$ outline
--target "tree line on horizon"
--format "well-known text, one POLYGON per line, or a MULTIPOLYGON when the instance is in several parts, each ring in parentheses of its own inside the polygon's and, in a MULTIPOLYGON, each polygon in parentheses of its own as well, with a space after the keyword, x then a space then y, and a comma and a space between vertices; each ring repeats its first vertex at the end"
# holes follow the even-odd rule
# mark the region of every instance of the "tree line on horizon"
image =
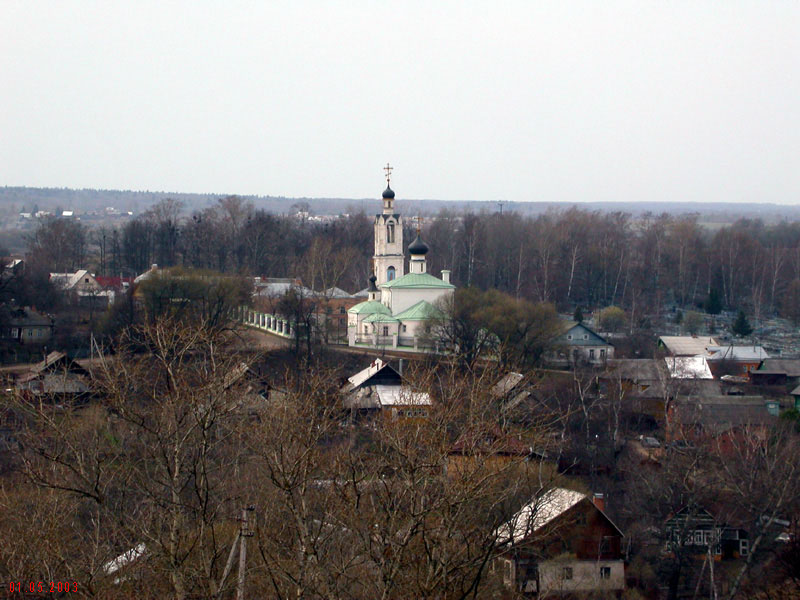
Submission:
MULTIPOLYGON (((517 298, 553 304, 561 311, 619 306, 626 310, 633 324, 668 307, 706 308, 711 300, 722 309, 743 310, 756 319, 777 313, 797 321, 800 317, 800 221, 768 225, 759 220, 743 219, 712 232, 700 224, 697 215, 649 215, 635 218, 630 215, 572 208, 533 216, 443 211, 422 223, 421 235, 429 245, 428 270, 436 275, 449 268, 456 286, 499 290, 517 298)), ((33 267, 53 272, 88 268, 97 274, 136 276, 155 264, 267 277, 299 277, 308 287, 337 286, 353 293, 367 286, 373 250, 373 217, 361 212, 325 222, 312 221, 302 217, 270 214, 237 197, 226 197, 209 207, 185 215, 182 201, 165 199, 119 229, 89 228, 79 222, 55 218, 43 222, 28 240, 28 258, 33 267), (343 263, 333 276, 326 273, 326 264, 343 263)), ((406 215, 405 242, 413 240, 416 220, 406 215)))

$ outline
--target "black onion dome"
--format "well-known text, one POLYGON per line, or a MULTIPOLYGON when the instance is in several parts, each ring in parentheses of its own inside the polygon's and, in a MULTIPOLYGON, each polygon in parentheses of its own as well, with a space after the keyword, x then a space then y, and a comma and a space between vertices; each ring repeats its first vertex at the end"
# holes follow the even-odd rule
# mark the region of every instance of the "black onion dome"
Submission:
POLYGON ((387 184, 387 188, 384 191, 382 195, 383 199, 394 199, 395 197, 395 193, 387 184))
POLYGON ((430 250, 427 244, 421 240, 419 233, 418 232, 416 238, 411 243, 408 247, 410 254, 415 255, 425 255, 430 250))
POLYGON ((374 273, 370 276, 369 280, 369 284, 368 291, 372 292, 376 292, 379 291, 376 285, 377 278, 374 273))

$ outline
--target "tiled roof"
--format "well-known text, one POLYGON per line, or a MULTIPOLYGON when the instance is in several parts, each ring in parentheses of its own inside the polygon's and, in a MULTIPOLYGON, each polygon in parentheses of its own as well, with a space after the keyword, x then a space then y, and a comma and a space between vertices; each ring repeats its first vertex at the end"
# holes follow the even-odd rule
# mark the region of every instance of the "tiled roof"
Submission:
POLYGON ((447 283, 427 273, 410 273, 382 284, 378 287, 385 288, 431 288, 454 289, 455 287, 453 284, 447 283))

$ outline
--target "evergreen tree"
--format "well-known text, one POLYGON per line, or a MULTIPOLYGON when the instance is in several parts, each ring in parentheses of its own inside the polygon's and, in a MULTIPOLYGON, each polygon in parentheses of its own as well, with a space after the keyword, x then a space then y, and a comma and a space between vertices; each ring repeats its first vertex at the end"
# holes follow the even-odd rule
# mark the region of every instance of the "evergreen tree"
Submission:
POLYGON ((722 309, 722 301, 719 294, 718 290, 715 288, 711 288, 707 299, 705 303, 705 310, 710 314, 715 315, 720 313, 722 309))
POLYGON ((744 337, 749 335, 754 331, 748 320, 746 316, 741 309, 738 313, 736 318, 731 327, 731 331, 736 335, 744 337))

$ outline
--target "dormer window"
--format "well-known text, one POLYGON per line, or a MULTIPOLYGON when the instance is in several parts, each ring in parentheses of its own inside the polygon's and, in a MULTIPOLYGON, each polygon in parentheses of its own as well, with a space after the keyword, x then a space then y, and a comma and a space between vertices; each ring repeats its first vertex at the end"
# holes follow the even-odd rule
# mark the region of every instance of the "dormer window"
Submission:
POLYGON ((567 337, 568 340, 572 340, 573 338, 572 334, 568 334, 567 337))

